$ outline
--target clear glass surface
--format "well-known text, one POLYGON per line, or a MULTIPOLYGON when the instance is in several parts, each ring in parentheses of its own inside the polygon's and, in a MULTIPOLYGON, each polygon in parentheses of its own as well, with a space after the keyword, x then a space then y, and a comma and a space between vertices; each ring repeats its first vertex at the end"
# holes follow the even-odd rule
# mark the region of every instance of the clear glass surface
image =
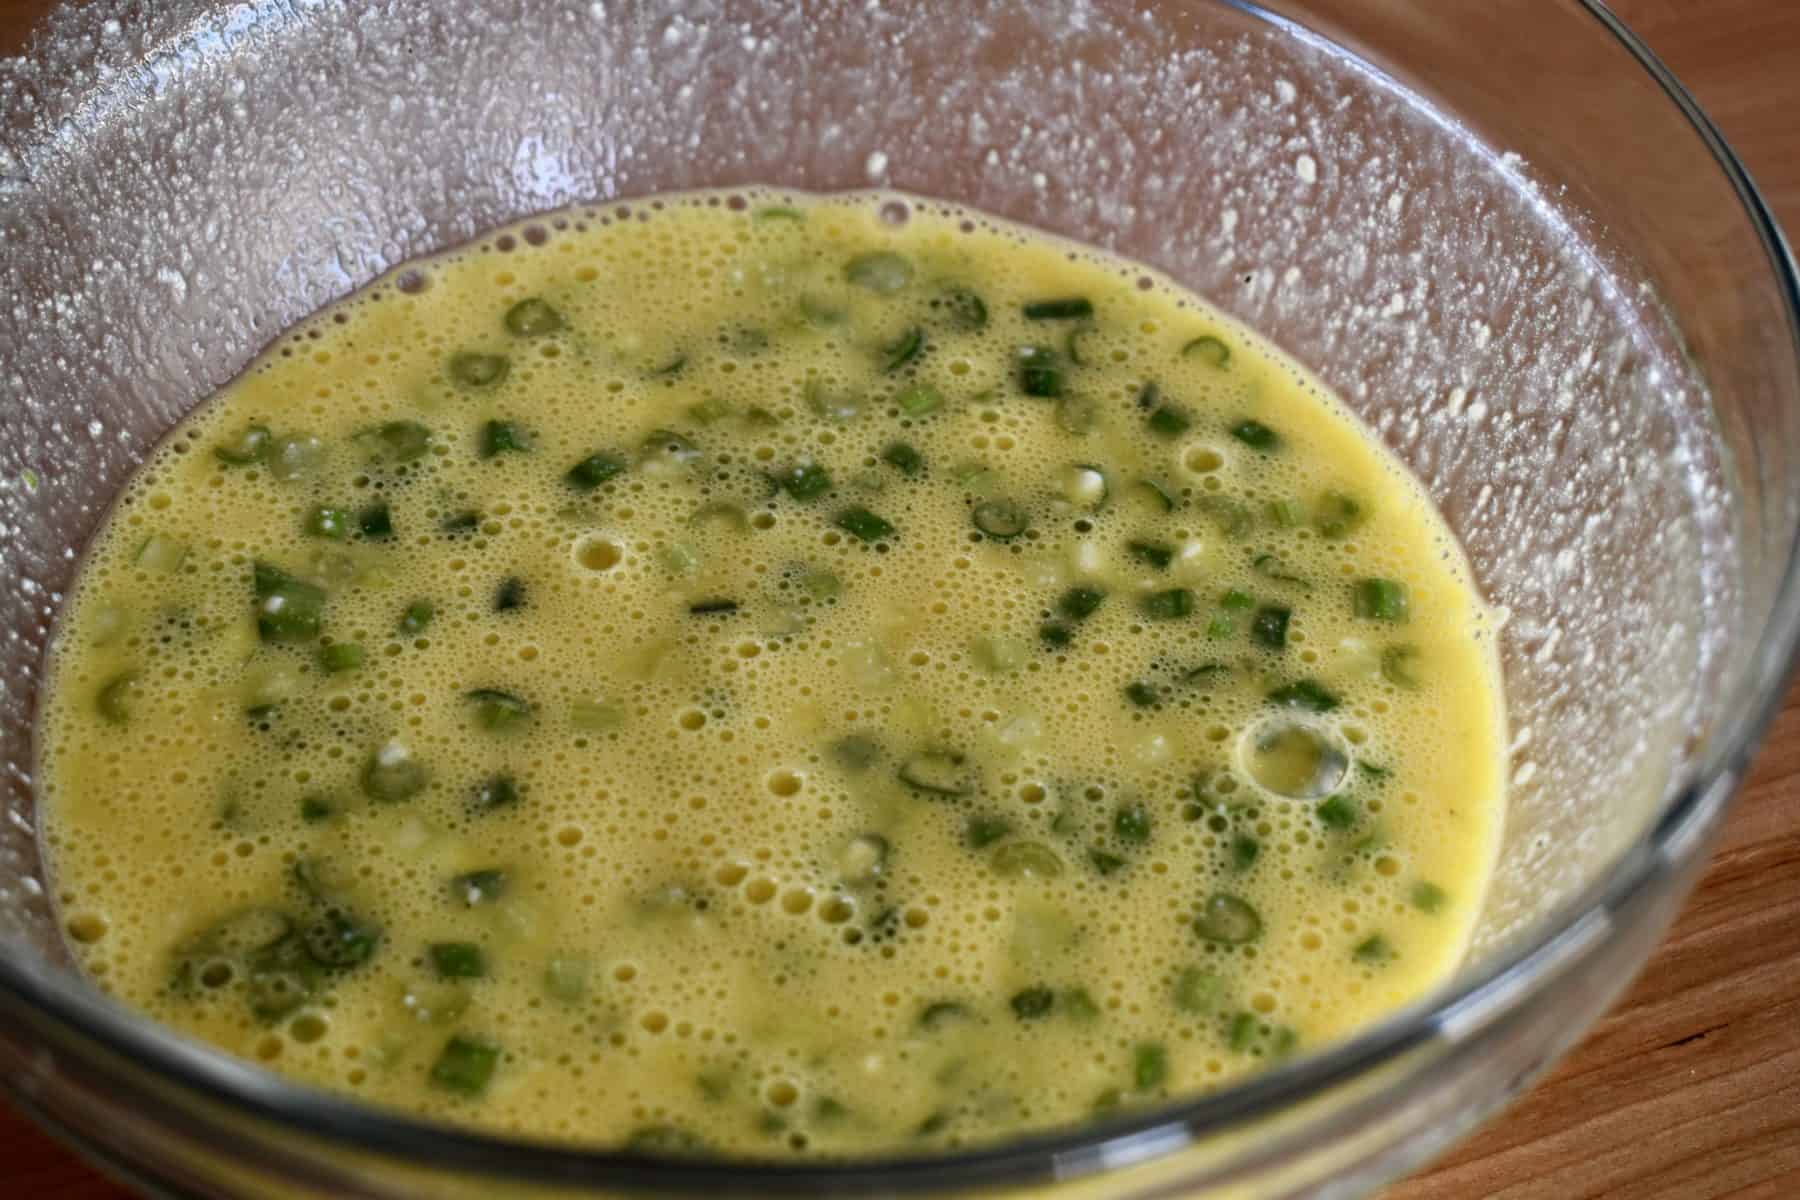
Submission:
POLYGON ((855 6, 821 3, 201 3, 102 3, 55 15, 27 57, 0 67, 0 629, 0 807, 0 1080, 16 1100, 124 1172, 173 1195, 454 1196, 1050 1190, 1107 1195, 1355 1195, 1418 1163, 1514 1094, 1574 1039, 1641 965, 1691 881, 1783 681, 1796 638, 1795 539, 1800 523, 1800 382, 1794 266, 1751 184, 1691 101, 1597 4, 1544 0, 1533 12, 1417 0, 855 6), (280 329, 390 267, 526 213, 685 188, 756 182, 827 191, 882 186, 955 199, 1152 263, 1264 332, 1335 388, 1425 482, 1468 549, 1484 591, 1512 613, 1501 641, 1514 735, 1511 808, 1499 872, 1468 961, 1434 996, 1359 1036, 1224 1092, 1067 1133, 941 1159, 782 1167, 670 1162, 448 1131, 305 1090, 142 1022, 107 1002, 70 968, 34 837, 32 718, 44 646, 82 544, 157 436, 234 374, 280 329))

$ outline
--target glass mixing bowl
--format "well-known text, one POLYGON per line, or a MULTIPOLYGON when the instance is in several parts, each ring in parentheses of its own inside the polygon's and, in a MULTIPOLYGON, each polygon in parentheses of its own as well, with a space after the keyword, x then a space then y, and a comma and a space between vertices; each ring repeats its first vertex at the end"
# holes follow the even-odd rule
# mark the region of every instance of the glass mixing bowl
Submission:
POLYGON ((1794 264, 1744 172, 1681 88, 1598 4, 1444 5, 1434 0, 932 5, 377 0, 102 3, 54 16, 27 58, 0 69, 0 628, 0 751, 0 1077, 13 1099, 99 1158, 165 1194, 364 1197, 1061 1191, 1119 1196, 1356 1194, 1422 1161, 1519 1090, 1575 1039, 1640 966, 1696 872, 1745 762, 1777 699, 1796 639, 1795 537, 1800 518, 1800 385, 1794 264), (757 1166, 668 1161, 436 1127, 297 1087, 120 1011, 75 972, 59 938, 57 899, 34 840, 32 721, 44 645, 84 540, 154 440, 291 322, 388 268, 524 213, 682 188, 754 182, 824 190, 885 186, 952 198, 1151 262, 1266 333, 1330 383, 1427 484, 1468 549, 1486 593, 1512 613, 1501 637, 1512 722, 1511 807, 1502 860, 1467 962, 1437 993, 1355 1037, 1230 1089, 1081 1129, 935 1159, 757 1166))

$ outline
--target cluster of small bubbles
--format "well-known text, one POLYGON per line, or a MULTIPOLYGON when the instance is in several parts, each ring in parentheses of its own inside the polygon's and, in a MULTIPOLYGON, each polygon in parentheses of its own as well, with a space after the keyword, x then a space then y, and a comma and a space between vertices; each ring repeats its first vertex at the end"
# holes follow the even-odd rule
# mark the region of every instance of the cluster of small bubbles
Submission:
POLYGON ((46 792, 69 942, 92 973, 129 1002, 282 1071, 451 1119, 613 1141, 647 1128, 749 1153, 842 1153, 930 1135, 951 1146, 1084 1116, 1150 1039, 1169 1044, 1171 1091, 1214 1086, 1285 1050, 1283 1039, 1324 1040, 1426 987, 1456 956, 1493 812, 1459 797, 1443 717, 1480 708, 1486 662, 1466 646, 1467 586, 1418 494, 1328 397, 1165 280, 951 206, 881 195, 836 201, 739 191, 543 217, 391 276, 280 341, 241 382, 175 432, 128 488, 86 561, 43 718, 46 792), (306 922, 325 894, 380 930, 381 950, 274 1017, 251 967, 204 942, 208 922, 251 908, 306 922), (1271 746, 1333 787, 1271 789, 1257 754, 1274 689, 1317 677, 1332 694, 1304 723, 1316 740, 1271 746), (481 1106, 429 1086, 428 1065, 454 1034, 504 1047, 481 1106), (1411 601, 1405 630, 1355 619, 1358 579, 1401 578, 1411 601), (322 597, 318 626, 290 639, 257 590, 286 587, 283 603, 322 597), (1260 934, 1197 937, 1220 894, 1256 909, 1260 934), (1063 396, 1021 395, 1019 347, 1047 346, 1063 396), (1023 303, 1081 293, 1095 310, 1074 323, 1021 318, 1023 303), (437 944, 478 947, 485 977, 438 979, 437 944), (1229 370, 1182 350, 1215 331, 1231 345, 1229 370), (1445 875, 1438 927, 1419 914, 1417 884, 1445 875), (1196 970, 1218 975, 1221 991, 1170 1002, 1196 970), (1093 463, 1104 489, 1070 491, 1070 468, 1093 463), (498 900, 465 881, 486 870, 506 880, 498 900), (1178 622, 1154 606, 1172 588, 1188 596, 1178 622))

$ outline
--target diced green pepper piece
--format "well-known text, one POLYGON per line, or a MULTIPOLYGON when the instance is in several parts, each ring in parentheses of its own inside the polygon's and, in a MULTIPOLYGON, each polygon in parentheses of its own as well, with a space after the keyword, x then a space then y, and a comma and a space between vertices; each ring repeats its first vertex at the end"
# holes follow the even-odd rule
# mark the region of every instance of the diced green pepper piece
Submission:
POLYGON ((361 668, 366 658, 365 647, 353 642, 339 642, 320 647, 320 666, 328 674, 343 673, 361 668))
POLYGON ((1345 832, 1352 828, 1358 820, 1358 811, 1354 802, 1342 795, 1334 795, 1321 802, 1315 809, 1315 814, 1322 824, 1336 832, 1345 832))
POLYGON ((433 1085, 469 1098, 478 1097, 486 1091, 500 1058, 500 1048, 492 1042, 457 1034, 449 1039, 431 1069, 429 1078, 433 1085))
POLYGON ((272 436, 268 427, 253 423, 228 440, 213 447, 215 459, 229 466, 246 466, 262 462, 268 456, 272 436))
POLYGON ((1150 1091, 1159 1088, 1168 1080, 1168 1058, 1166 1048, 1160 1043, 1140 1043, 1134 1050, 1133 1061, 1133 1081, 1137 1091, 1150 1091))
POLYGON ((566 485, 581 491, 594 490, 624 471, 626 465, 621 459, 604 452, 596 452, 572 466, 564 475, 566 485))
POLYGON ((321 588, 297 579, 271 564, 257 560, 253 566, 253 584, 259 638, 266 642, 293 642, 309 640, 319 635, 327 596, 321 588))
POLYGON ((865 253, 854 258, 845 266, 844 277, 849 283, 862 287, 881 295, 893 295, 909 285, 914 274, 911 262, 899 254, 883 251, 865 253))
POLYGON ((1059 613, 1073 620, 1085 620, 1100 608, 1106 598, 1106 592, 1098 588, 1085 585, 1077 585, 1066 590, 1057 601, 1056 608, 1059 613))
POLYGON ((861 507, 855 507, 842 511, 834 521, 836 525, 865 543, 872 543, 891 538, 896 528, 888 521, 861 507))
POLYGON ((1173 1003, 1179 1011, 1197 1014, 1211 1012, 1216 1008, 1224 993, 1224 978, 1215 972, 1191 966, 1183 969, 1177 977, 1173 989, 1173 1003))
POLYGON ((1003 817, 992 814, 974 814, 966 821, 964 838, 966 846, 975 850, 981 850, 1005 838, 1012 830, 1011 823, 1003 817))
POLYGON ((1152 433, 1165 438, 1173 438, 1185 433, 1192 427, 1192 418, 1184 411, 1176 406, 1165 404, 1159 406, 1152 411, 1146 420, 1147 426, 1152 433))
POLYGON ((1353 951, 1353 957, 1358 962, 1371 965, 1384 965, 1396 956, 1393 947, 1383 934, 1376 932, 1358 944, 1353 951))
POLYGON ((564 327, 564 320, 559 311, 540 298, 533 297, 521 300, 509 308, 504 317, 504 324, 508 331, 516 336, 529 337, 539 336, 555 332, 564 327))
POLYGON ((317 505, 310 511, 304 524, 304 530, 310 536, 339 541, 345 540, 351 531, 352 517, 346 510, 317 505))
POLYGON ((1154 686, 1144 681, 1133 681, 1124 687, 1124 694, 1129 702, 1139 708, 1154 706, 1160 699, 1160 695, 1154 686))
POLYGON ((1152 823, 1148 809, 1141 803, 1132 803, 1118 808, 1114 814, 1113 827, 1115 834, 1121 841, 1132 844, 1142 844, 1148 841, 1151 835, 1152 823))
POLYGON ((777 480, 779 486, 797 501, 806 502, 822 496, 832 488, 832 481, 824 468, 814 463, 801 463, 782 471, 777 480))
POLYGON ((393 535, 393 528, 391 512, 388 503, 382 502, 365 507, 357 515, 358 530, 362 537, 371 540, 383 540, 393 535))
POLYGON ((1283 606, 1265 605, 1258 609, 1252 621, 1251 628, 1252 639, 1264 648, 1277 651, 1285 649, 1291 610, 1283 606))
POLYGON ((532 705, 522 698, 499 689, 481 688, 467 691, 464 697, 473 707, 476 722, 481 728, 491 731, 503 731, 517 726, 529 719, 532 713, 532 705))
POLYGON ((480 437, 478 454, 483 459, 491 459, 503 453, 528 453, 531 447, 531 436, 522 426, 512 421, 490 419, 483 425, 480 437))
POLYGON ((1208 897, 1194 923, 1195 932, 1203 939, 1226 944, 1242 944, 1255 940, 1262 933, 1262 920, 1257 910, 1239 896, 1217 891, 1208 897))
POLYGON ((938 389, 928 384, 918 383, 903 389, 895 396, 895 403, 902 413, 911 418, 923 417, 939 409, 943 403, 943 396, 938 389))
POLYGON ((493 601, 494 612, 506 612, 516 610, 525 605, 527 592, 525 583, 519 576, 508 576, 497 586, 493 601))
POLYGON ((905 442, 896 442, 886 446, 881 455, 882 461, 895 468, 908 477, 916 477, 922 473, 924 465, 923 457, 917 449, 905 442))
POLYGON ((1255 420, 1246 418, 1233 425, 1229 431, 1232 437, 1255 450, 1266 453, 1276 451, 1281 445, 1281 438, 1273 429, 1255 420))
POLYGON ((939 297, 931 302, 934 309, 942 308, 952 326, 966 332, 978 331, 985 328, 988 322, 988 309, 982 298, 968 288, 956 285, 947 285, 942 290, 939 297))
POLYGON ((1366 578, 1357 581, 1353 589, 1353 612, 1358 618, 1396 623, 1405 622, 1409 616, 1409 600, 1407 588, 1403 583, 1381 578, 1366 578))
POLYGON ((1420 880, 1413 885, 1409 894, 1410 901, 1414 907, 1427 914, 1437 914, 1448 901, 1448 896, 1444 889, 1432 882, 1420 880))
POLYGON ((1303 679, 1270 691, 1267 695, 1268 701, 1283 707, 1289 707, 1317 713, 1328 712, 1338 708, 1340 701, 1334 694, 1312 679, 1303 679))
POLYGON ((510 364, 506 356, 473 352, 459 352, 448 360, 448 373, 453 382, 462 387, 474 389, 483 389, 496 386, 506 378, 510 364))
POLYGON ((1141 598, 1139 604, 1140 611, 1148 618, 1158 620, 1178 619, 1191 615, 1195 605, 1193 593, 1185 588, 1177 588, 1148 594, 1141 598))
POLYGON ((137 670, 128 670, 114 676, 101 686, 96 693, 94 702, 96 711, 111 724, 123 725, 129 722, 138 695, 140 676, 137 670))
POLYGON ((1084 319, 1093 316, 1093 306, 1089 298, 1076 296, 1029 302, 1023 305, 1023 316, 1028 320, 1049 320, 1084 319))
POLYGON ((1016 1018, 1021 1021, 1037 1020, 1049 1015, 1054 1008, 1056 1000, 1055 992, 1050 988, 1042 986, 1033 986, 1018 991, 1010 999, 1009 1004, 1016 1018))
POLYGON ((469 942, 442 942, 431 944, 428 948, 429 957, 438 976, 443 979, 478 979, 486 977, 488 970, 485 954, 479 945, 469 942))
POLYGON ((1046 346, 1024 346, 1017 351, 1017 381, 1021 391, 1028 396, 1053 399, 1063 395, 1064 381, 1056 353, 1046 346))
POLYGON ((1140 540, 1132 540, 1127 543, 1127 552, 1135 559, 1157 570, 1167 569, 1172 563, 1175 549, 1165 544, 1140 540))
POLYGON ((1244 834, 1238 834, 1233 836, 1229 844, 1229 852, 1232 869, 1240 873, 1249 870, 1256 862, 1260 853, 1260 842, 1254 837, 1244 834))
POLYGON ((372 752, 366 762, 361 777, 362 790, 372 799, 384 803, 396 803, 410 799, 424 789, 429 781, 429 773, 402 743, 391 740, 372 752))

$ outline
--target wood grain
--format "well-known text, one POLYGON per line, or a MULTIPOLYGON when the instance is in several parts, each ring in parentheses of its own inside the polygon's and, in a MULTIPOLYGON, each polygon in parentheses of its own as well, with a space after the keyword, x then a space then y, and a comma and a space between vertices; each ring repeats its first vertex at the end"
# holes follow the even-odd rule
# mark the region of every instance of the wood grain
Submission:
MULTIPOLYGON (((1387 1200, 1572 1200, 1613 1196, 1642 1200, 1800 1197, 1800 686, 1793 689, 1727 825, 1713 862, 1674 930, 1632 990, 1547 1080, 1432 1168, 1391 1190, 1387 1200)), ((1786 229, 1800 230, 1800 7, 1794 0, 1613 0, 1612 6, 1691 88, 1748 165, 1786 229)), ((130 1196, 14 1112, 0 1104, 0 1195, 117 1200, 130 1196)), ((48 4, 46 0, 0 0, 0 52, 15 52, 48 4)))

